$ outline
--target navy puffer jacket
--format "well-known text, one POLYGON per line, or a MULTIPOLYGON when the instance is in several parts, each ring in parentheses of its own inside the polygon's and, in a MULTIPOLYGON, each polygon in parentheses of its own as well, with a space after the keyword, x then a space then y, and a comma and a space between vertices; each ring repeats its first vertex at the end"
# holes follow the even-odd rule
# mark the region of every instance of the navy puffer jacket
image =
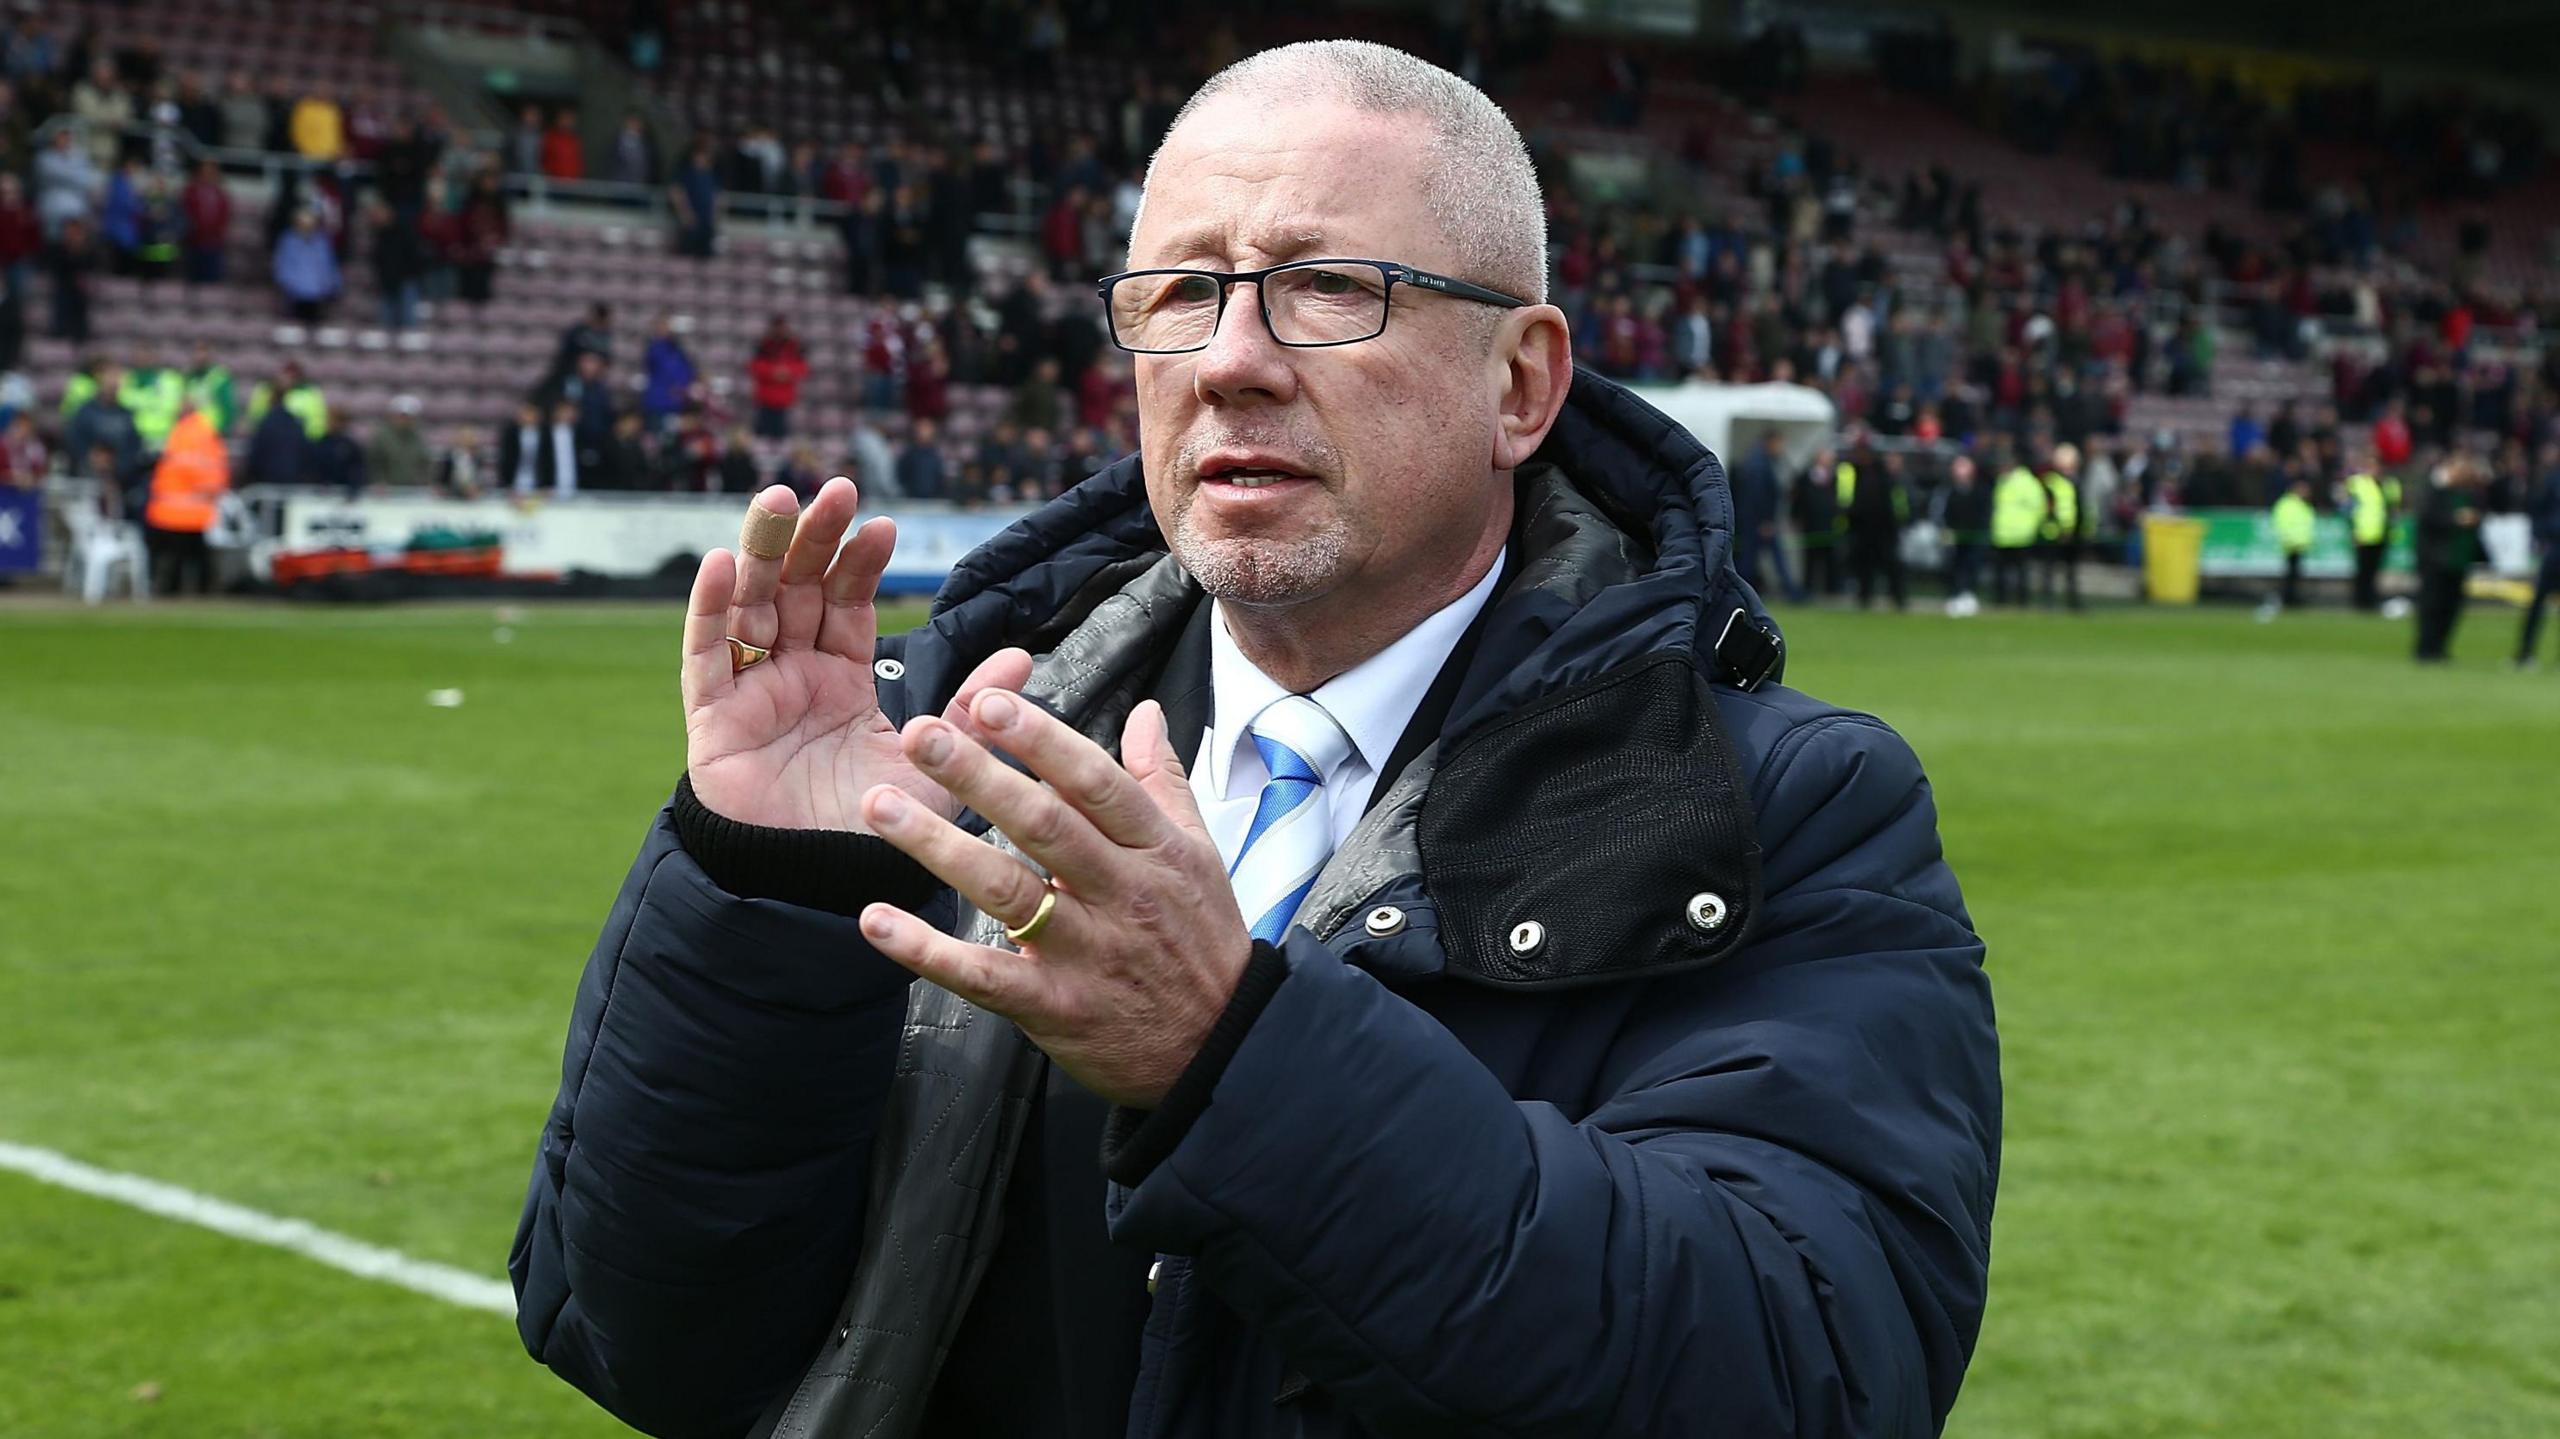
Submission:
MULTIPOLYGON (((1682 431, 1618 387, 1583 373, 1539 463, 1525 469, 1511 561, 1434 747, 1377 800, 1277 951, 1283 968, 1195 1114, 1135 1165, 1124 1142, 1089 1200, 1119 1238, 1164 1254, 1128 1424, 1130 1435, 1927 1436, 1944 1425, 1982 1320, 2000 1128, 1997 1048, 1982 949, 1940 848, 1930 789, 1911 750, 1882 722, 1734 672, 1733 634, 1766 620, 1728 563, 1731 506, 1720 466, 1682 431)), ((903 1047, 917 1069, 905 973, 868 949, 850 917, 720 889, 661 815, 618 899, 584 977, 511 1268, 531 1352, 629 1421, 659 1435, 741 1435, 846 1385, 930 1386, 929 1372, 865 1378, 843 1350, 854 1257, 882 1188, 865 1185, 903 1047)), ((1131 460, 1027 519, 957 569, 927 626, 884 647, 891 717, 938 710, 977 659, 1008 642, 1064 651, 1109 624, 1170 636, 1198 591, 1165 561, 1131 460)), ((928 1234, 897 1243, 928 1287, 958 1262, 928 1234)), ((1074 694, 1110 692, 1085 666, 1074 694)), ((964 924, 946 893, 927 912, 964 924)), ((1114 1144, 1146 1121, 1115 1115, 1114 1144)))

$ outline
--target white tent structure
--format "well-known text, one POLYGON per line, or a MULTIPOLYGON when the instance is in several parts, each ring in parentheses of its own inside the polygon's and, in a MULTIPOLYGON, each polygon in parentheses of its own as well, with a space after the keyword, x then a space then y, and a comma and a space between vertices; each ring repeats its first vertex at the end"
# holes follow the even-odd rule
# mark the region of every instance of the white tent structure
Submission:
POLYGON ((1786 382, 1737 385, 1690 382, 1675 386, 1634 386, 1631 391, 1683 426, 1732 470, 1772 429, 1782 435, 1784 464, 1792 471, 1808 464, 1816 451, 1834 442, 1837 416, 1832 402, 1818 390, 1786 382))

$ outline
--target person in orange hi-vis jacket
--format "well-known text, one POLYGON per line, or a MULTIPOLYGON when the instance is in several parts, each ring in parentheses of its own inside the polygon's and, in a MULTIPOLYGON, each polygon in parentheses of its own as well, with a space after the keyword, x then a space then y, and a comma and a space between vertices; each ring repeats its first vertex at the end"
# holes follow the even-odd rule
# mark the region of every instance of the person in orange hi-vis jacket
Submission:
POLYGON ((210 593, 212 577, 207 533, 214 525, 220 500, 230 485, 227 453, 209 414, 190 404, 172 429, 154 471, 145 516, 147 546, 151 556, 156 592, 177 593, 183 580, 191 578, 196 593, 210 593))

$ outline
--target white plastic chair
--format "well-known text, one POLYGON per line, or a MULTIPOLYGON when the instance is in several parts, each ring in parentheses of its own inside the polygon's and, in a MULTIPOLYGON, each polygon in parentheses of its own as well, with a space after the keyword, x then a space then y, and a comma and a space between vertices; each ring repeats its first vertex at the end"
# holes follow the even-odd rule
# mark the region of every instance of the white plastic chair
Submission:
POLYGON ((123 567, 126 586, 134 601, 148 603, 151 587, 148 558, 140 526, 111 520, 98 512, 91 501, 68 505, 63 516, 69 535, 69 551, 64 570, 65 593, 77 590, 85 604, 97 605, 106 599, 118 565, 123 567))

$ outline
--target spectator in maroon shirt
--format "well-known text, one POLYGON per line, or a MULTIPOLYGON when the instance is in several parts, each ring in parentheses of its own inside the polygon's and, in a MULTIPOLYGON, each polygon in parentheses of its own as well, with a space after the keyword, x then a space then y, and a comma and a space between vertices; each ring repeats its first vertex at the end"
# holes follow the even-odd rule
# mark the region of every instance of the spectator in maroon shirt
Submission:
POLYGON ((2285 284, 2284 302, 2287 312, 2298 321, 2314 317, 2318 311, 2318 292, 2307 269, 2298 267, 2292 271, 2285 284))
POLYGON ((949 362, 940 342, 936 340, 910 350, 905 387, 907 408, 911 419, 940 421, 948 417, 951 407, 949 392, 949 362))
POLYGON ((1087 367, 1078 384, 1077 408, 1079 425, 1089 429, 1106 427, 1124 402, 1134 398, 1134 388, 1126 362, 1113 357, 1106 357, 1087 367))
POLYGON ((1635 311, 1632 297, 1622 294, 1611 299, 1602 326, 1602 371, 1615 378, 1634 379, 1639 367, 1640 323, 1635 311))
POLYGON ((1979 273, 1980 265, 1965 237, 1959 235, 1950 240, 1945 255, 1945 275, 1950 285, 1958 289, 1970 289, 1979 273))
POLYGON ((461 243, 461 217, 448 203, 446 183, 439 172, 426 177, 416 225, 424 274, 422 278, 423 294, 430 299, 445 299, 453 293, 455 260, 461 243))
POLYGON ((358 92, 347 107, 345 117, 345 138, 349 156, 361 162, 372 163, 382 154, 391 137, 390 121, 377 93, 367 88, 358 92))
POLYGON ((871 191, 871 178, 862 145, 847 141, 824 167, 819 189, 820 198, 850 207, 859 207, 871 191))
POLYGON ((2065 333, 2084 332, 2088 326, 2090 302, 2086 287, 2075 274, 2065 278, 2055 292, 2053 316, 2058 328, 2065 333))
POLYGON ((49 456, 46 446, 34 426, 33 416, 27 410, 20 410, 12 416, 5 431, 0 431, 0 485, 31 489, 41 486, 49 467, 49 456))
POLYGON ((2001 354, 1992 388, 1994 405, 2003 411, 2017 412, 2024 403, 2026 387, 2026 368, 2022 354, 2017 348, 2012 347, 2001 354))
POLYGON ((863 361, 862 404, 866 409, 887 410, 897 407, 900 382, 906 367, 904 333, 894 317, 885 311, 876 311, 866 323, 863 361))
POLYGON ((2458 300, 2444 315, 2440 329, 2446 347, 2457 356, 2462 355, 2468 345, 2475 323, 2475 312, 2468 300, 2458 300))
POLYGON ((1078 278, 1086 269, 1083 231, 1084 191, 1070 187, 1049 209, 1042 222, 1042 242, 1053 280, 1066 281, 1078 278))
POLYGON ((810 369, 803 346, 791 329, 785 316, 773 315, 748 365, 755 410, 754 433, 767 439, 780 440, 789 436, 791 414, 810 369))
POLYGON ((543 133, 540 145, 540 160, 543 173, 551 179, 575 181, 583 178, 583 147, 574 110, 565 107, 554 116, 551 127, 543 133))
POLYGON ((1853 362, 1843 364, 1833 390, 1833 394, 1838 413, 1845 416, 1862 416, 1867 414, 1873 394, 1866 371, 1862 366, 1853 362))
POLYGON ((2132 355, 2134 338, 2132 326, 2121 308, 2113 305, 2100 308, 2095 317, 2090 334, 2090 348, 2093 358, 2107 362, 2129 361, 2132 355))
POLYGON ((1637 317, 1636 349, 1638 376, 1648 382, 1660 382, 1669 376, 1668 332, 1659 319, 1649 311, 1639 310, 1637 317))
POLYGON ((1559 282, 1566 291, 1578 292, 1587 288, 1590 283, 1593 269, 1593 259, 1589 238, 1585 235, 1578 234, 1569 241, 1559 264, 1559 282))
POLYGON ((2403 402, 2396 398, 2390 401, 2384 415, 2373 425, 2373 443, 2377 459, 2385 469, 2394 469, 2407 463, 2413 451, 2412 431, 2405 417, 2403 402))
POLYGON ((0 172, 0 269, 8 272, 13 288, 23 288, 33 262, 42 247, 41 227, 32 208, 27 201, 23 183, 17 174, 0 172))
POLYGON ((508 238, 509 225, 504 194, 497 172, 486 169, 477 176, 458 222, 456 242, 452 249, 462 300, 479 306, 492 298, 492 279, 498 254, 508 238))
POLYGON ((182 194, 184 278, 191 284, 219 283, 223 278, 225 252, 232 211, 231 201, 214 161, 201 161, 182 194))

